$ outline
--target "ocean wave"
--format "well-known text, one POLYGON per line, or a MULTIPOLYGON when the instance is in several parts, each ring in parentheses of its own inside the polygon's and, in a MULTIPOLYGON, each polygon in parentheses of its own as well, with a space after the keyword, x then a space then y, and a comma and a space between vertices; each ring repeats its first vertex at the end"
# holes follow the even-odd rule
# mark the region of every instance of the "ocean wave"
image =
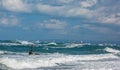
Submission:
POLYGON ((5 51, 0 51, 0 54, 4 54, 5 51))
POLYGON ((81 44, 71 43, 72 44, 68 44, 64 47, 69 48, 73 48, 77 47, 81 47, 85 44, 81 44))
POLYGON ((4 64, 1 64, 0 62, 0 70, 14 70, 12 68, 8 67, 4 64))
POLYGON ((0 43, 0 45, 7 46, 18 46, 22 44, 14 43, 0 43))
POLYGON ((120 53, 120 51, 112 48, 106 47, 104 50, 111 53, 116 54, 120 53))
POLYGON ((94 55, 67 55, 56 53, 54 54, 49 54, 45 55, 47 54, 41 55, 43 54, 39 55, 25 56, 26 57, 16 56, 12 56, 0 58, 0 63, 6 65, 8 67, 15 69, 20 69, 31 68, 35 68, 48 67, 59 66, 61 64, 65 64, 70 62, 74 63, 75 62, 81 61, 96 60, 108 59, 112 58, 113 60, 113 58, 117 59, 118 57, 114 55, 110 54, 106 54, 94 55))
POLYGON ((34 43, 27 41, 20 40, 16 40, 16 42, 21 44, 22 45, 34 45, 34 43))
POLYGON ((16 52, 4 51, 0 50, 0 54, 7 54, 16 53, 16 52))
POLYGON ((57 46, 57 43, 53 42, 51 42, 47 44, 43 44, 46 46, 57 46))
POLYGON ((99 46, 118 46, 115 44, 104 43, 102 44, 96 44, 99 46))
POLYGON ((1 53, 3 57, 4 56, 12 55, 10 56, 15 55, 24 55, 22 56, 27 55, 29 54, 25 52, 17 52, 5 51, 0 50, 0 55, 1 53))
POLYGON ((13 42, 1 42, 0 45, 5 46, 14 46, 27 45, 34 45, 34 43, 27 41, 17 40, 13 42))

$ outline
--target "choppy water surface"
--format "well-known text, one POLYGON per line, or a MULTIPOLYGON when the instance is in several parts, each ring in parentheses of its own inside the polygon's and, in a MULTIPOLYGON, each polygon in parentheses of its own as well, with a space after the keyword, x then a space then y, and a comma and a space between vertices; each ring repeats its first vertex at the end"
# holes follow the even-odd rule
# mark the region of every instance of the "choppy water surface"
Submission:
POLYGON ((71 42, 71 43, 66 42, 62 43, 58 42, 39 42, 34 41, 30 42, 26 41, 0 41, 0 69, 7 70, 119 70, 120 68, 120 45, 112 44, 100 44, 82 43, 75 43, 71 42), (36 55, 28 55, 28 53, 30 49, 31 46, 33 46, 33 50, 36 55))

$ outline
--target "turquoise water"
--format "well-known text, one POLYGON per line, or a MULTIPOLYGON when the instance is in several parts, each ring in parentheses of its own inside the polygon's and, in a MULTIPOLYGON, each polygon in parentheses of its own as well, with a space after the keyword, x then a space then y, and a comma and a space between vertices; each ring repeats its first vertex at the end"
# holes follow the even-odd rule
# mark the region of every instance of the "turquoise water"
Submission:
POLYGON ((91 70, 119 70, 120 65, 119 61, 120 61, 119 55, 120 57, 120 45, 104 43, 102 44, 91 43, 71 42, 51 42, 27 41, 13 41, 7 40, 9 41, 0 41, 0 69, 11 70, 42 70, 57 70, 55 69, 61 70, 62 68, 62 70, 66 69, 71 70, 91 70), (29 55, 28 53, 31 48, 32 47, 34 55, 29 55), (99 66, 96 65, 99 64, 99 66))

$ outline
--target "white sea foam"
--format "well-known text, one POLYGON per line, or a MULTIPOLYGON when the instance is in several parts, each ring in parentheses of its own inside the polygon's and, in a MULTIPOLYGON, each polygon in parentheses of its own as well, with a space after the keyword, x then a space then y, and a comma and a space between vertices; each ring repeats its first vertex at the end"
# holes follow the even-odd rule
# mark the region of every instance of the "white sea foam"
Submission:
POLYGON ((111 53, 116 54, 120 53, 120 51, 112 48, 106 47, 104 50, 111 53))
POLYGON ((21 44, 15 43, 0 43, 0 45, 10 46, 14 46, 19 45, 21 44))
POLYGON ((18 43, 0 43, 0 45, 10 46, 14 46, 25 45, 31 45, 35 44, 27 41, 18 41, 18 43))
POLYGON ((12 53, 14 52, 4 51, 0 50, 0 54, 12 53))
POLYGON ((71 43, 73 44, 68 44, 67 43, 66 48, 72 48, 77 47, 81 47, 85 44, 79 44, 71 43))
POLYGON ((19 40, 15 41, 19 43, 22 45, 33 45, 34 43, 27 41, 19 40))
POLYGON ((41 42, 38 40, 36 41, 34 42, 38 44, 41 42))
POLYGON ((104 46, 104 44, 98 44, 98 46, 104 46))
POLYGON ((54 42, 51 42, 45 45, 52 45, 56 46, 58 44, 54 42))
POLYGON ((104 43, 102 44, 98 44, 98 46, 118 46, 115 44, 104 43))
POLYGON ((20 55, 24 55, 22 56, 28 55, 28 53, 22 52, 23 53, 17 52, 5 51, 0 50, 0 54, 4 54, 1 56, 7 56, 11 55, 9 56, 16 55, 14 56, 20 55))
POLYGON ((86 61, 95 60, 108 59, 113 58, 117 59, 118 57, 114 55, 110 54, 93 55, 67 55, 56 53, 58 54, 50 54, 44 55, 46 54, 42 55, 43 54, 39 55, 25 56, 24 57, 22 56, 23 57, 19 56, 11 56, 7 57, 9 56, 1 58, 0 59, 0 63, 4 64, 9 67, 12 68, 17 69, 32 68, 48 67, 59 66, 59 64, 63 64, 71 62, 72 63, 80 61, 86 61))
POLYGON ((118 61, 103 61, 105 62, 101 61, 96 62, 92 61, 94 62, 86 62, 78 63, 74 64, 77 66, 73 66, 70 70, 119 70, 120 68, 120 62, 118 61))
POLYGON ((3 54, 4 52, 5 51, 0 51, 0 54, 3 54))

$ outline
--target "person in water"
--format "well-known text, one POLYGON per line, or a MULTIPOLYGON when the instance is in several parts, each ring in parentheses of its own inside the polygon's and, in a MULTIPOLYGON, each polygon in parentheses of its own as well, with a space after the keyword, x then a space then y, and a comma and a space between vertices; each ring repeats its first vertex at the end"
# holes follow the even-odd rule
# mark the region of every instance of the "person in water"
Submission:
POLYGON ((35 45, 32 45, 29 52, 29 55, 39 55, 39 53, 33 53, 33 46, 35 45))
POLYGON ((31 46, 31 50, 29 51, 29 55, 33 55, 33 51, 31 46))

